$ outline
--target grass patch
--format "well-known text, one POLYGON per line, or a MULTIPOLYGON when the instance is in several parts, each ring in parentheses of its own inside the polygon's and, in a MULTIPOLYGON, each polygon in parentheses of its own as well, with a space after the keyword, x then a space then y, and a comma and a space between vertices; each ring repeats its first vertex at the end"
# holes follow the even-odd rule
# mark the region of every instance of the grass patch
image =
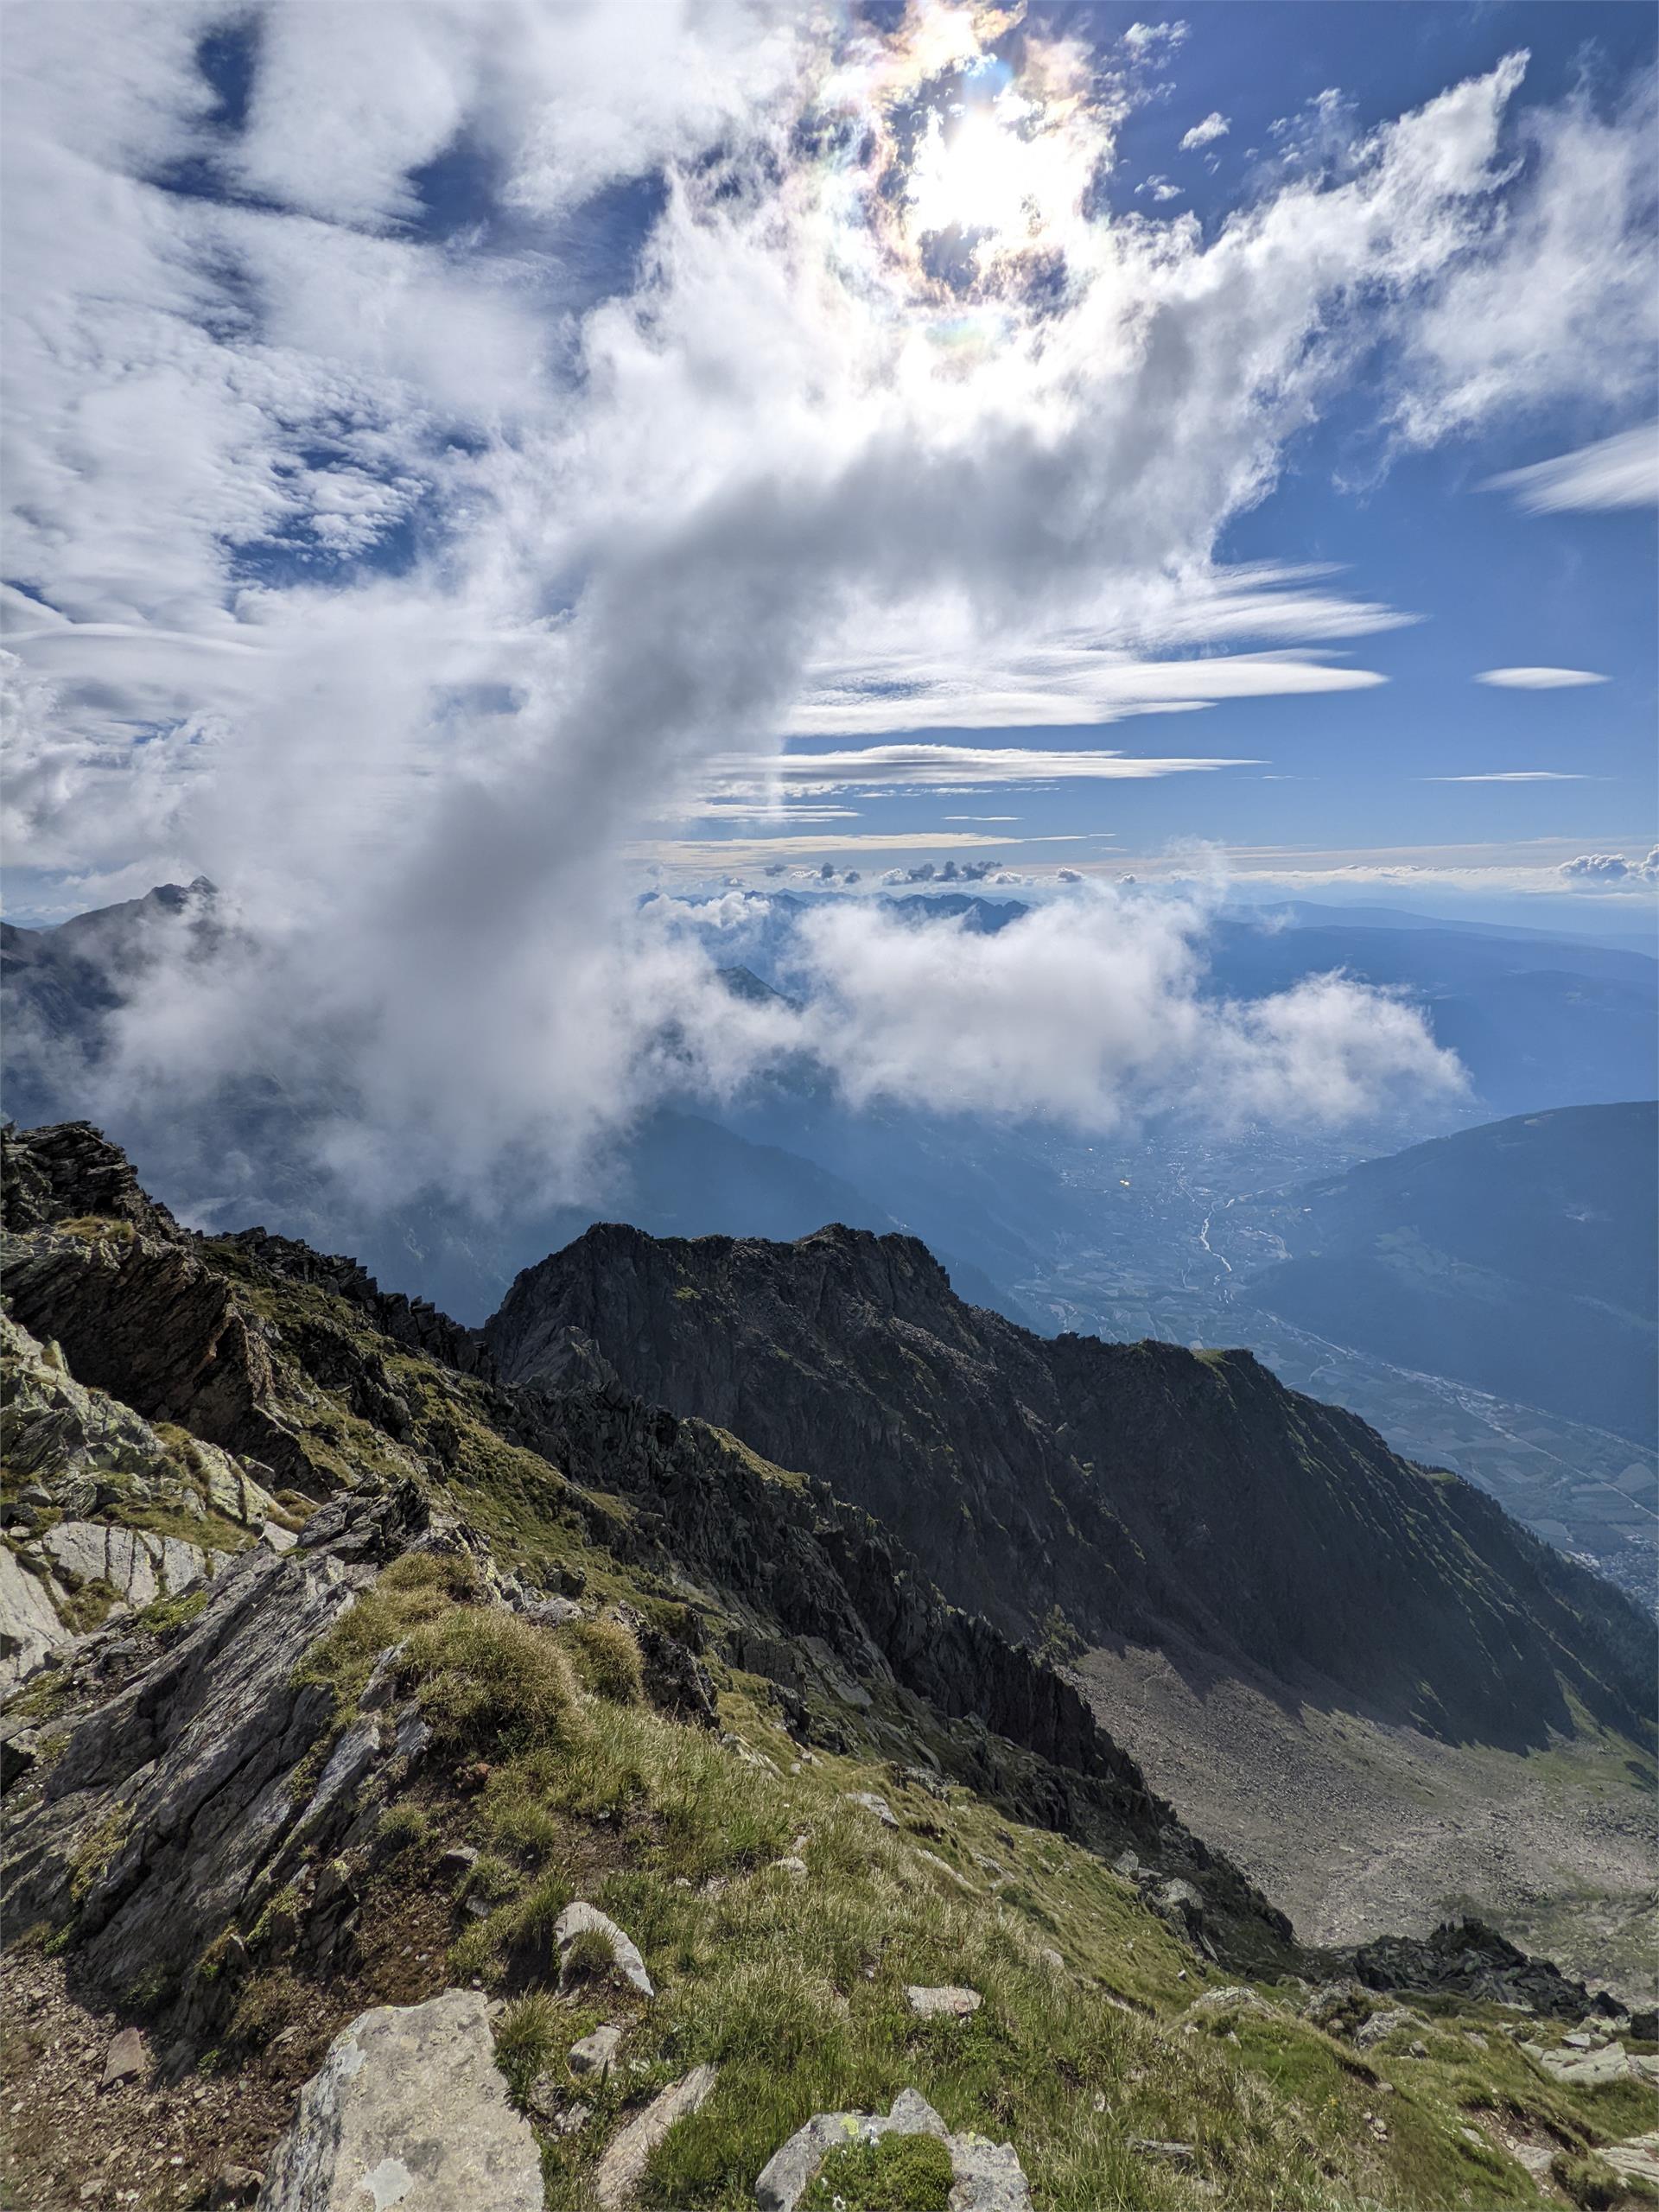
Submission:
POLYGON ((499 2017, 494 2032, 495 2056, 514 2101, 523 2107, 536 2081, 554 2063, 569 2033, 568 2022, 553 1999, 544 1993, 536 1992, 507 2004, 499 2017))
POLYGON ((851 2145, 831 2152, 803 2200, 803 2212, 947 2212, 953 2176, 950 2153, 944 2144, 934 2137, 889 2135, 873 2144, 851 2145))
POLYGON ((155 1599, 135 1615, 135 1626, 163 1638, 177 1634, 198 1617, 208 1603, 206 1591, 199 1590, 155 1599))
POLYGON ((108 1242, 131 1243, 137 1240, 137 1230, 130 1222, 115 1217, 82 1216, 60 1221, 51 1225, 57 1231, 86 1243, 108 1242))
POLYGON ((569 1654, 582 1686, 592 1693, 620 1704, 639 1704, 644 1694, 642 1660, 634 1636, 621 1622, 604 1618, 583 1619, 569 1622, 556 1632, 562 1645, 569 1654))

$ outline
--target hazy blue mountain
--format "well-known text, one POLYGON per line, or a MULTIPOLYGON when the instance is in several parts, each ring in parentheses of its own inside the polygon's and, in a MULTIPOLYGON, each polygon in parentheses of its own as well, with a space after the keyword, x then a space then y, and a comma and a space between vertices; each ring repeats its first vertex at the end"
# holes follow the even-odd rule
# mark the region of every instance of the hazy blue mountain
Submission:
POLYGON ((1659 1273, 1654 1243, 1659 1107, 1648 1102, 1562 1109, 1482 1125, 1299 1188, 1249 1210, 1281 1242, 1286 1257, 1254 1276, 1243 1294, 1263 1307, 1337 1343, 1649 1442, 1655 1438, 1659 1273))
POLYGON ((1339 969, 1363 982, 1403 989, 1423 1007, 1438 1043, 1456 1052, 1468 1069, 1478 1099, 1495 1110, 1510 1113, 1628 1099, 1650 1090, 1659 1054, 1659 963, 1643 954, 1584 942, 1474 933, 1446 926, 1375 927, 1332 922, 1289 928, 1229 919, 1217 931, 1212 965, 1213 988, 1230 995, 1252 999, 1287 988, 1305 975, 1339 969))

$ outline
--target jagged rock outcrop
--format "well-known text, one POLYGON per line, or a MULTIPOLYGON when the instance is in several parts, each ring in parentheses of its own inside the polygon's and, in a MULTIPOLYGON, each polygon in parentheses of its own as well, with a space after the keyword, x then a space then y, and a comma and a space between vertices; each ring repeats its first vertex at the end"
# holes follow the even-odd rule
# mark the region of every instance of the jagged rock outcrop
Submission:
POLYGON ((202 1258, 193 1239, 138 1190, 124 1156, 87 1124, 67 1124, 41 1131, 0 1134, 5 1235, 1 1255, 11 1318, 42 1341, 57 1341, 79 1382, 107 1392, 147 1420, 179 1421, 204 1440, 264 1463, 283 1481, 315 1491, 319 1483, 308 1456, 278 1405, 270 1347, 257 1316, 245 1308, 227 1279, 202 1258))
POLYGON ((543 2201, 539 2152, 531 2126, 510 2106, 493 2056, 486 2001, 477 1991, 452 1989, 421 2005, 376 2008, 360 2015, 336 2037, 322 2066, 304 2088, 296 2121, 277 2148, 257 2202, 259 2212, 373 2212, 397 2206, 404 2212, 540 2212, 543 2201))
POLYGON ((315 1252, 308 1244, 255 1227, 228 1236, 224 1242, 245 1252, 275 1275, 324 1288, 359 1312, 369 1326, 394 1343, 465 1373, 493 1379, 496 1367, 480 1332, 462 1327, 428 1301, 381 1290, 376 1280, 354 1258, 315 1252))
POLYGON ((334 1718, 326 1687, 294 1688, 297 1665, 372 1580, 378 1564, 426 1533, 429 1510, 416 1491, 404 1488, 321 1513, 295 1550, 280 1556, 261 1548, 239 1556, 213 1580, 202 1613, 137 1676, 80 1718, 43 1778, 19 1785, 0 1904, 10 1929, 73 1917, 77 1971, 112 1993, 152 2003, 172 1994, 209 1945, 240 1923, 251 1926, 296 1868, 302 1842, 324 1847, 374 1813, 379 1800, 365 1786, 370 1770, 399 1759, 397 1726, 376 1719, 372 1748, 349 1735, 308 1789, 296 1776, 334 1718))
POLYGON ((1337 1955, 1360 1983, 1371 1989, 1427 1996, 1449 1995, 1527 2009, 1543 2016, 1575 2020, 1597 2012, 1611 2018, 1620 2012, 1616 2001, 1605 1994, 1592 1995, 1583 1983, 1562 1974, 1552 1962, 1530 1957, 1480 1920, 1443 1923, 1427 1938, 1387 1936, 1337 1955))
POLYGON ((1056 1605, 1084 1639, 1187 1646, 1299 1684, 1344 1690, 1368 1709, 1438 1734, 1525 1748, 1574 1728, 1572 1703, 1641 1741, 1655 1733, 1650 1624, 1630 1601, 1534 1539, 1466 1481, 1410 1465, 1357 1418, 1286 1389, 1250 1354, 1038 1337, 956 1298, 938 1262, 914 1239, 831 1227, 789 1246, 724 1237, 666 1241, 606 1224, 520 1276, 484 1333, 509 1382, 546 1386, 585 1373, 615 1376, 615 1388, 729 1429, 773 1464, 809 1472, 891 1528, 950 1597, 1016 1637, 1041 1632, 1056 1605))

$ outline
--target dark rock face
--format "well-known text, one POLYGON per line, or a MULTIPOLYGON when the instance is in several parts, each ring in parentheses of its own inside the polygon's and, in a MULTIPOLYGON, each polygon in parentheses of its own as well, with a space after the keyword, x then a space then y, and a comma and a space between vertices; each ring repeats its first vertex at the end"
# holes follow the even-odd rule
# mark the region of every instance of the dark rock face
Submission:
POLYGON ((1246 1351, 1194 1355, 1173 1345, 1039 1338, 952 1295, 944 1271, 915 1240, 832 1228, 789 1246, 718 1237, 664 1242, 607 1225, 521 1275, 485 1334, 506 1379, 521 1383, 607 1376, 621 1389, 728 1428, 772 1462, 813 1474, 890 1526, 951 1598, 1017 1637, 1039 1630, 1054 1605, 1092 1642, 1189 1640, 1224 1658, 1243 1658, 1319 1701, 1338 1694, 1437 1734, 1522 1747, 1573 1728, 1568 1692, 1600 1720, 1640 1738, 1652 1735, 1651 1627, 1626 1599, 1532 1538, 1465 1481, 1405 1463, 1357 1418, 1287 1390, 1246 1351))
POLYGON ((939 1739, 937 1753, 947 1771, 1025 1821, 1076 1834, 1105 1853, 1131 1846, 1165 1873, 1192 1876, 1203 1891, 1198 1924, 1215 1955, 1266 1969, 1290 1956, 1292 1926, 1228 1859, 1211 1851, 1148 1787, 1137 1764, 1097 1723, 1085 1700, 1065 1677, 981 1618, 951 1606, 892 1535, 864 1512, 838 1502, 823 1484, 787 1485, 719 1433, 609 1392, 580 1389, 561 1394, 509 1393, 505 1415, 520 1438, 579 1482, 622 1494, 635 1512, 628 1524, 598 1517, 594 1534, 613 1549, 656 1565, 688 1569, 754 1624, 738 1656, 741 1663, 779 1681, 785 1700, 823 1681, 812 1655, 823 1654, 836 1681, 890 1687, 911 1699, 915 1713, 965 1725, 939 1739))
POLYGON ((168 1210, 143 1193, 128 1159, 89 1122, 66 1122, 22 1133, 0 1129, 0 1193, 5 1226, 18 1234, 79 1217, 102 1216, 124 1221, 145 1235, 166 1241, 181 1235, 168 1210))
POLYGON ((1553 1963, 1529 1957, 1482 1921, 1467 1919, 1440 1925, 1427 1939, 1393 1937, 1380 1938, 1344 1955, 1354 1976, 1369 1987, 1408 1993, 1462 1997, 1522 2007, 1541 2015, 1575 2020, 1594 2012, 1614 2017, 1620 2008, 1606 1993, 1593 1997, 1583 1984, 1564 1975, 1553 1963))

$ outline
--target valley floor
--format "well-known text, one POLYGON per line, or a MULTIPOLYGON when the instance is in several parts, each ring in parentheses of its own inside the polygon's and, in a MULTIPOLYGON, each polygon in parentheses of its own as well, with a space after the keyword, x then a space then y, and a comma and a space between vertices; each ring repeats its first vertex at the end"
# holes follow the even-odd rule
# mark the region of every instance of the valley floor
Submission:
POLYGON ((1448 1745, 1410 1729, 1308 1704, 1291 1712, 1267 1689, 1196 1658, 1179 1669, 1165 1651, 1130 1646, 1090 1651, 1074 1669, 1103 1725, 1131 1750, 1154 1785, 1200 1834, 1224 1839, 1230 1855, 1292 1917, 1304 1941, 1349 1944, 1404 1928, 1417 1933, 1465 1912, 1495 1919, 1527 1948, 1545 1952, 1590 1981, 1649 1988, 1657 1967, 1652 1916, 1659 1859, 1659 1808, 1653 1762, 1621 1738, 1588 1736, 1525 1758, 1481 1745, 1448 1745))

